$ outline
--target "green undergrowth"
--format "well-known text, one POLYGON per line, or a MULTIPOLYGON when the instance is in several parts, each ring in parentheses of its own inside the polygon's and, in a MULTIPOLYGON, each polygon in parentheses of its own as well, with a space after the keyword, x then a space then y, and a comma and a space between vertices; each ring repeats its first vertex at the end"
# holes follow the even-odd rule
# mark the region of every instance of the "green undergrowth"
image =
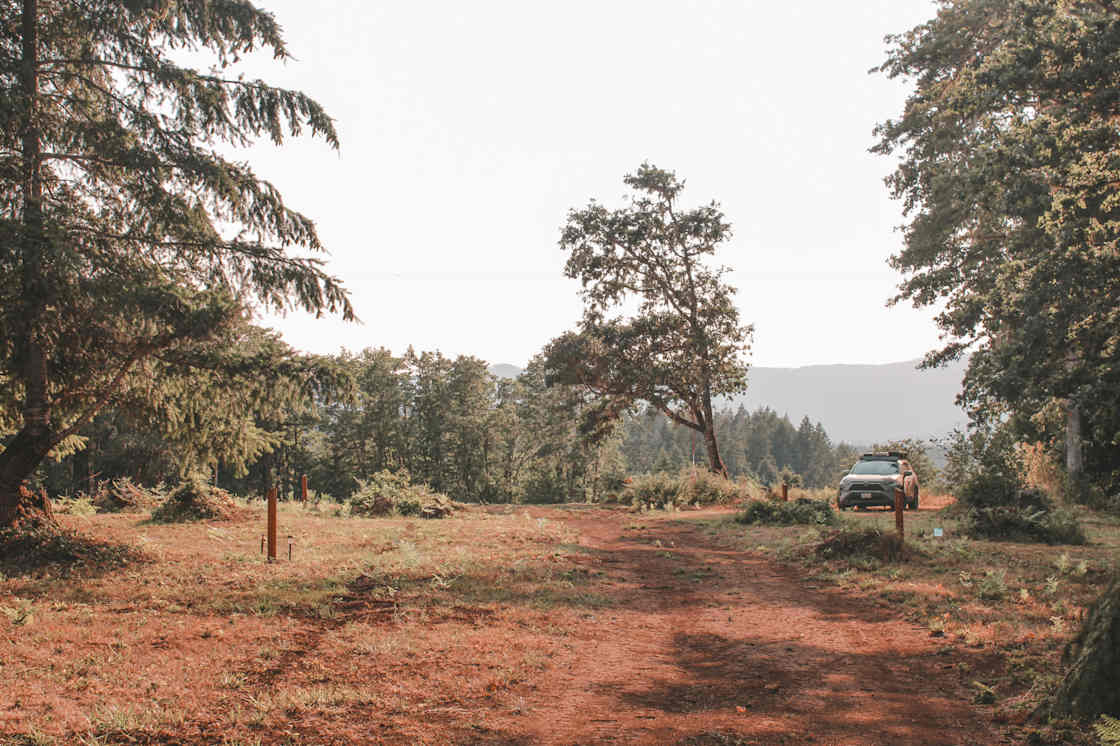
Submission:
POLYGON ((1023 486, 1017 478, 998 473, 980 472, 969 477, 959 490, 957 512, 963 513, 966 533, 972 538, 1006 541, 1077 545, 1086 543, 1086 536, 1077 516, 1073 511, 1057 507, 1051 497, 1043 489, 1023 486))
POLYGON ((167 499, 151 512, 151 523, 177 523, 208 520, 229 520, 237 516, 239 509, 231 494, 197 477, 193 477, 185 480, 168 494, 167 499))
POLYGON ((758 485, 743 479, 735 481, 727 479, 703 469, 689 468, 674 474, 662 472, 632 477, 622 490, 617 500, 633 507, 649 509, 683 508, 687 506, 725 505, 746 499, 759 490, 758 485))
POLYGON ((740 524, 789 525, 819 525, 826 526, 835 525, 838 521, 837 514, 827 502, 805 498, 799 498, 793 501, 783 502, 768 500, 751 501, 744 510, 736 515, 734 520, 740 524))
POLYGON ((365 480, 358 480, 358 488, 348 501, 350 515, 361 517, 381 517, 395 515, 404 517, 443 518, 451 515, 459 508, 450 498, 431 489, 427 484, 413 483, 407 471, 394 472, 382 469, 365 480))
POLYGON ((882 531, 876 528, 846 525, 823 538, 813 549, 813 554, 821 560, 830 561, 841 559, 873 559, 883 562, 896 562, 904 559, 917 557, 925 554, 921 549, 904 543, 896 533, 882 531))

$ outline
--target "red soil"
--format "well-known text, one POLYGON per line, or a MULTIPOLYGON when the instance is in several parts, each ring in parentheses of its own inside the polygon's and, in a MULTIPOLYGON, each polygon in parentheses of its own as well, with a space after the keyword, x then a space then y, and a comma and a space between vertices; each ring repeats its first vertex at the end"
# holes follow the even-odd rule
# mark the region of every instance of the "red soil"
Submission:
MULTIPOLYGON (((900 620, 898 611, 804 579, 797 571, 750 552, 727 548, 693 521, 638 517, 617 511, 533 508, 530 513, 573 533, 545 541, 520 507, 511 518, 473 510, 449 522, 392 523, 399 537, 439 540, 443 559, 473 546, 455 584, 435 574, 386 592, 387 575, 372 577, 360 570, 329 606, 300 608, 273 616, 221 615, 206 607, 205 594, 254 594, 264 578, 311 583, 319 570, 296 563, 265 566, 222 554, 235 545, 256 549, 258 522, 221 528, 146 527, 148 546, 158 547, 153 563, 71 585, 31 580, 0 583, 0 606, 31 598, 38 618, 22 627, 0 615, 0 743, 27 743, 39 732, 69 743, 94 730, 97 743, 187 743, 798 744, 990 744, 1000 741, 998 728, 969 704, 968 678, 959 675, 969 651, 945 652, 926 630, 900 620), (517 573, 530 566, 553 584, 547 598, 517 584, 517 573), (557 591, 556 577, 575 577, 573 597, 557 591), (112 712, 134 713, 114 730, 112 712), (200 598, 184 607, 164 595, 200 598), (154 708, 166 714, 146 725, 143 718, 154 708)), ((360 535, 380 523, 306 517, 297 528, 339 543, 348 530, 366 562, 395 545, 360 535)), ((128 518, 99 518, 82 530, 122 541, 137 534, 128 518)))

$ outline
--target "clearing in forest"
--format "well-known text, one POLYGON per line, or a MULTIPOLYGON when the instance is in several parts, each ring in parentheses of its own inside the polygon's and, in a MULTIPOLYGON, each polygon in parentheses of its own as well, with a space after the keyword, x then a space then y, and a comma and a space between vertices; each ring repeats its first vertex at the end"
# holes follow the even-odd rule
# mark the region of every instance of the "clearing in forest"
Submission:
POLYGON ((0 691, 0 742, 193 743, 379 743, 988 744, 1002 739, 990 713, 972 704, 972 681, 986 651, 950 645, 924 627, 903 620, 899 609, 819 580, 746 547, 745 528, 725 521, 730 513, 638 514, 587 507, 475 507, 450 520, 347 519, 284 505, 280 533, 293 535, 294 557, 268 566, 258 553, 264 510, 226 522, 158 526, 126 514, 63 518, 84 535, 135 546, 143 556, 119 567, 13 576, 0 581, 0 691))

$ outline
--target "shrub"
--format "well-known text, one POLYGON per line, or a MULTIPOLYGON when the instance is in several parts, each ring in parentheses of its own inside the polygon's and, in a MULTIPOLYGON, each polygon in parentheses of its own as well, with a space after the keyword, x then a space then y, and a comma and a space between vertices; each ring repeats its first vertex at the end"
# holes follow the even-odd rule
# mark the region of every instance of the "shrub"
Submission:
POLYGON ((1053 506, 1048 497, 1040 489, 1023 489, 1020 483, 1013 477, 993 472, 981 472, 970 476, 958 491, 957 498, 962 505, 970 509, 983 509, 992 507, 1021 506, 1037 509, 1048 510, 1053 506))
POLYGON ((56 499, 53 508, 54 512, 71 515, 86 516, 97 513, 97 508, 87 495, 80 493, 72 497, 61 497, 56 499))
POLYGON ((65 577, 73 573, 80 575, 96 575, 145 559, 144 553, 130 546, 106 542, 48 525, 41 525, 30 529, 0 529, 0 574, 11 576, 30 574, 46 569, 65 577))
MULTIPOLYGON (((884 561, 894 561, 902 558, 904 545, 896 533, 885 533, 873 528, 854 528, 846 527, 833 532, 816 546, 815 553, 820 559, 829 560, 852 558, 872 558, 884 561)), ((911 547, 910 553, 920 553, 911 547)))
POLYGON ((134 483, 127 477, 120 477, 108 483, 102 483, 91 499, 99 512, 143 512, 157 508, 164 499, 159 489, 150 489, 134 483))
POLYGON ((970 537, 1000 540, 1054 544, 1085 544, 1086 537, 1075 515, 1065 510, 1049 511, 1028 506, 1012 505, 970 509, 966 517, 965 530, 970 537))
POLYGON ((1120 746, 1120 719, 1113 718, 1107 715, 1101 715, 1094 724, 1094 729, 1103 746, 1120 746))
POLYGON ((664 472, 654 474, 634 476, 625 489, 622 496, 623 500, 635 506, 648 506, 652 508, 663 508, 671 505, 676 507, 681 485, 679 478, 664 472))
POLYGON ((636 507, 664 508, 697 505, 728 504, 748 497, 751 484, 744 482, 735 482, 703 469, 687 468, 675 475, 663 472, 633 477, 623 490, 620 500, 636 507))
POLYGON ((965 530, 970 537, 975 538, 1056 544, 1083 544, 1087 540, 1075 515, 1068 511, 1055 509, 1053 501, 1045 491, 1036 487, 1023 487, 1015 477, 998 473, 977 473, 967 479, 958 496, 961 507, 965 510, 965 530))
POLYGON ((383 470, 372 475, 366 480, 358 480, 358 489, 349 499, 350 515, 366 517, 388 516, 394 514, 404 516, 419 516, 425 518, 441 518, 450 515, 457 507, 447 496, 434 492, 426 484, 413 484, 407 471, 394 472, 383 470))
POLYGON ((791 525, 795 524, 816 525, 835 525, 838 521, 837 515, 828 502, 801 498, 788 502, 780 502, 765 500, 751 501, 745 510, 736 515, 735 521, 744 524, 764 524, 791 525))
POLYGON ((679 504, 695 504, 699 505, 728 504, 748 497, 749 484, 744 482, 735 482, 707 470, 693 468, 681 472, 680 477, 681 484, 678 496, 679 504))
POLYGON ((239 511, 232 497, 228 492, 209 483, 200 476, 190 476, 169 493, 165 501, 152 511, 151 520, 157 523, 173 523, 206 520, 229 520, 236 517, 239 511))

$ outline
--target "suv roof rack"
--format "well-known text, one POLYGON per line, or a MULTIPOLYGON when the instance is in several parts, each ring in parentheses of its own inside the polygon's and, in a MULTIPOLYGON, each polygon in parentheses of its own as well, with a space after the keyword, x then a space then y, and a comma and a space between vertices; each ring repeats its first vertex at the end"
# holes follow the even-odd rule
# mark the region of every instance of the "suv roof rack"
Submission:
POLYGON ((907 453, 900 451, 877 451, 873 452, 866 452, 861 455, 860 460, 890 460, 907 459, 907 453))

